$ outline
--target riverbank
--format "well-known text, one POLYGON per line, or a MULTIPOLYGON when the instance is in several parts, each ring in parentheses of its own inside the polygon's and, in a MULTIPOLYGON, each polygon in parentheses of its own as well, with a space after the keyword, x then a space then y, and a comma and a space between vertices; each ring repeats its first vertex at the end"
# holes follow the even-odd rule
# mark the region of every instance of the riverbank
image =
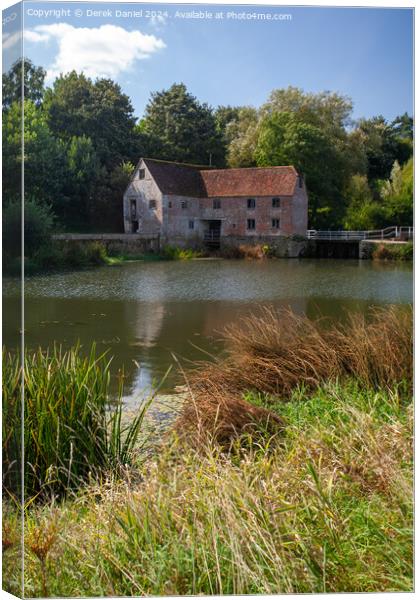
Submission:
MULTIPOLYGON (((102 470, 99 479, 90 477, 59 500, 30 503, 26 516, 26 593, 31 596, 156 595, 404 591, 412 590, 412 314, 396 307, 372 313, 367 319, 356 315, 344 327, 315 323, 289 313, 263 313, 227 330, 230 351, 222 358, 203 364, 188 377, 185 403, 174 428, 162 438, 158 451, 146 457, 132 448, 125 469, 102 470)), ((9 592, 17 593, 19 582, 16 566, 19 547, 13 528, 18 516, 7 503, 4 521, 8 538, 3 560, 4 578, 9 592)), ((51 382, 63 380, 63 361, 58 369, 47 370, 51 382)), ((90 376, 106 382, 106 369, 99 363, 90 376)), ((59 455, 65 466, 70 448, 59 455)))
MULTIPOLYGON (((275 259, 284 259, 289 257, 288 252, 279 254, 276 248, 260 244, 242 244, 238 246, 227 246, 222 249, 210 251, 205 249, 183 248, 172 246, 164 246, 161 250, 148 251, 141 253, 126 253, 119 250, 110 251, 102 241, 93 241, 80 243, 76 240, 69 243, 58 240, 54 240, 30 257, 25 257, 25 276, 95 268, 99 266, 117 266, 128 262, 139 261, 149 262, 175 260, 210 259, 241 259, 252 260, 275 259)), ((363 250, 362 254, 364 259, 391 261, 413 261, 413 242, 397 242, 393 243, 371 242, 363 250)), ((4 256, 3 265, 3 271, 5 275, 16 276, 21 276, 21 262, 19 258, 11 259, 4 256)), ((314 258, 316 253, 309 250, 295 256, 301 258, 314 258)))

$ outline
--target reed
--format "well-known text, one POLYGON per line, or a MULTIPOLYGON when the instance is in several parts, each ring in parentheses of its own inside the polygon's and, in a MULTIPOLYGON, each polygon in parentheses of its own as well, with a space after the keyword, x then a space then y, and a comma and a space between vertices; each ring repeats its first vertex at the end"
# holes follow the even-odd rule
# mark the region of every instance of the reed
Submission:
MULTIPOLYGON (((87 481, 111 473, 117 474, 133 461, 135 448, 147 406, 146 403, 127 426, 122 423, 122 396, 123 374, 120 374, 118 400, 111 402, 109 393, 110 373, 110 360, 107 353, 97 354, 94 344, 88 355, 84 356, 79 346, 66 351, 57 346, 47 352, 40 349, 32 353, 26 350, 24 358, 24 492, 26 497, 62 495, 87 481)), ((3 456, 5 489, 15 495, 20 474, 20 464, 15 458, 20 455, 22 405, 20 356, 3 350, 3 456)))

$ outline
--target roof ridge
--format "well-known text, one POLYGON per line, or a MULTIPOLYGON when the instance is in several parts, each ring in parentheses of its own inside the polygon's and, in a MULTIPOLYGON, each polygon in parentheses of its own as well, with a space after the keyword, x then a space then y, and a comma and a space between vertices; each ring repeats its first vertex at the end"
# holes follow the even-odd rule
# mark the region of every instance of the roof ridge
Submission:
POLYGON ((143 157, 143 158, 139 160, 148 161, 150 161, 162 164, 177 165, 175 166, 185 167, 196 168, 194 169, 202 170, 215 169, 215 167, 190 163, 184 163, 176 161, 171 161, 159 159, 143 157))
POLYGON ((251 170, 274 169, 293 169, 297 174, 297 170, 294 165, 279 165, 275 166, 255 167, 245 167, 223 168, 217 168, 213 169, 214 172, 227 171, 225 172, 238 171, 251 170))

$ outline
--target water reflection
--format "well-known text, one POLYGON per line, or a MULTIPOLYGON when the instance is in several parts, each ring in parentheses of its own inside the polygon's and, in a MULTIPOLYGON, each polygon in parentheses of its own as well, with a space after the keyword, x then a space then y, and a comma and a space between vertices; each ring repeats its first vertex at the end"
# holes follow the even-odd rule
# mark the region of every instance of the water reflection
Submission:
MULTIPOLYGON (((256 262, 238 261, 131 263, 120 267, 31 278, 26 281, 25 293, 26 315, 26 343, 30 348, 51 346, 56 342, 68 347, 79 340, 86 349, 95 341, 100 350, 108 349, 113 358, 113 385, 116 390, 118 370, 124 366, 126 377, 125 395, 135 402, 159 380, 174 361, 173 354, 188 368, 190 362, 222 351, 220 333, 226 324, 268 305, 289 306, 296 312, 314 318, 321 315, 337 319, 345 318, 346 311, 366 311, 369 306, 387 303, 409 303, 412 299, 412 271, 410 265, 382 264, 365 261, 280 260, 256 262)), ((4 324, 3 340, 8 347, 18 346, 20 325, 12 313, 18 299, 18 283, 9 279, 4 286, 4 311, 10 316, 4 324)), ((164 389, 169 391, 180 379, 175 369, 165 382, 164 389)))

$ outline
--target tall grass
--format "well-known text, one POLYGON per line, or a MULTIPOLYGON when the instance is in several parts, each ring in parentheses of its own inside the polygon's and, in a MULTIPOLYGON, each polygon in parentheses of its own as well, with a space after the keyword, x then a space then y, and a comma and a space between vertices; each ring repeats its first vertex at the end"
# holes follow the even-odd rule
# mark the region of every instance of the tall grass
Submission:
MULTIPOLYGON (((24 490, 26 497, 52 495, 61 495, 89 480, 105 473, 117 473, 132 462, 135 447, 147 405, 142 408, 129 425, 122 425, 122 389, 123 377, 121 373, 118 400, 111 403, 109 393, 110 371, 110 361, 106 353, 98 355, 94 345, 88 356, 84 356, 79 347, 64 351, 56 345, 53 350, 32 352, 26 351, 24 362, 24 490)), ((14 456, 19 455, 21 422, 21 370, 19 357, 3 350, 3 458, 7 467, 4 477, 4 487, 12 493, 16 489, 15 480, 21 474, 14 456)))
MULTIPOLYGON (((51 596, 130 596, 171 595, 412 591, 412 406, 404 385, 381 391, 369 390, 353 381, 345 385, 331 384, 319 386, 312 394, 295 391, 288 404, 271 398, 269 402, 287 424, 281 438, 267 439, 265 443, 235 446, 229 454, 216 445, 205 445, 199 450, 172 439, 141 469, 142 481, 97 486, 59 507, 38 507, 28 515, 25 576, 27 596, 40 596, 45 586, 51 596), (58 534, 45 562, 41 565, 38 546, 45 547, 55 530, 58 534)), ((13 546, 5 554, 5 569, 12 569, 16 550, 13 546)))
POLYGON ((190 376, 190 400, 186 405, 178 421, 178 431, 185 433, 216 433, 219 441, 241 433, 255 422, 276 424, 274 417, 263 408, 259 414, 242 400, 242 394, 248 390, 254 390, 288 400, 293 390, 300 386, 310 390, 330 380, 353 378, 365 386, 375 389, 387 388, 402 380, 411 385, 413 374, 413 348, 412 311, 391 306, 384 309, 372 309, 369 315, 351 314, 342 324, 333 324, 322 321, 314 321, 286 310, 277 311, 271 308, 266 308, 226 328, 223 335, 227 350, 224 357, 211 362, 200 363, 197 370, 190 376))

